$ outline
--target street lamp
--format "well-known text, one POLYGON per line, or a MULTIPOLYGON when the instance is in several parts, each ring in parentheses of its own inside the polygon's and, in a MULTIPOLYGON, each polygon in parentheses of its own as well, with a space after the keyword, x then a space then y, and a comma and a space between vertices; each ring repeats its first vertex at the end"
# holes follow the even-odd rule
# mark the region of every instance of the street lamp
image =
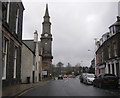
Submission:
POLYGON ((96 52, 95 54, 96 50, 96 46, 97 38, 94 38, 95 42, 95 46, 94 51, 92 51, 89 49, 87 50, 93 52, 95 60, 95 73, 97 76, 98 72, 96 62, 96 52))

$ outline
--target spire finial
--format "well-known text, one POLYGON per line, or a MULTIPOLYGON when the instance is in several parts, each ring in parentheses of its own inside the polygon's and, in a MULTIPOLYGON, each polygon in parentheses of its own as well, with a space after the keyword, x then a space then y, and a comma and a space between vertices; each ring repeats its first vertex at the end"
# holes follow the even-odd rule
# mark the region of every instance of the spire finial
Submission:
POLYGON ((48 4, 46 2, 46 7, 45 16, 49 16, 48 8, 48 4))
POLYGON ((35 30, 34 34, 37 34, 37 30, 35 30))

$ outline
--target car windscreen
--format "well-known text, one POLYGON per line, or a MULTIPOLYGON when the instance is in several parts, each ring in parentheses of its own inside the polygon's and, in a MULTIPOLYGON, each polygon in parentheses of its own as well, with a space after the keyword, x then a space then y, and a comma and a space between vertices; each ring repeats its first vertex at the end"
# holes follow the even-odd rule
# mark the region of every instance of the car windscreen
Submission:
POLYGON ((92 75, 88 74, 87 77, 94 78, 95 76, 96 75, 92 75))
POLYGON ((113 74, 106 74, 103 76, 116 76, 113 74))

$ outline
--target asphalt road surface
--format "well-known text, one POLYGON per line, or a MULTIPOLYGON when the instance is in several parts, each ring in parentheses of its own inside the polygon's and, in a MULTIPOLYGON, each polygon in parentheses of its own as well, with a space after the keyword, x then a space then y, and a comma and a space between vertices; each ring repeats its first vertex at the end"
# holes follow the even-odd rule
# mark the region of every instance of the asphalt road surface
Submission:
POLYGON ((98 88, 91 86, 93 85, 88 85, 81 83, 80 82, 78 78, 66 78, 68 79, 58 80, 53 80, 46 84, 42 86, 39 86, 28 91, 21 96, 120 96, 120 94, 119 89, 112 89, 114 88, 107 89, 109 88, 105 89, 98 88))

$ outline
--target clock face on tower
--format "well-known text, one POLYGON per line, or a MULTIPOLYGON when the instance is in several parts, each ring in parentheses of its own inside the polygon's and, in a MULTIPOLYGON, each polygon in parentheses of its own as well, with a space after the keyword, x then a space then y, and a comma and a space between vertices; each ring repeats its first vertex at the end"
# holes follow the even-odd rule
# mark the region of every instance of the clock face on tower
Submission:
POLYGON ((48 34, 44 34, 45 37, 48 37, 48 34))

